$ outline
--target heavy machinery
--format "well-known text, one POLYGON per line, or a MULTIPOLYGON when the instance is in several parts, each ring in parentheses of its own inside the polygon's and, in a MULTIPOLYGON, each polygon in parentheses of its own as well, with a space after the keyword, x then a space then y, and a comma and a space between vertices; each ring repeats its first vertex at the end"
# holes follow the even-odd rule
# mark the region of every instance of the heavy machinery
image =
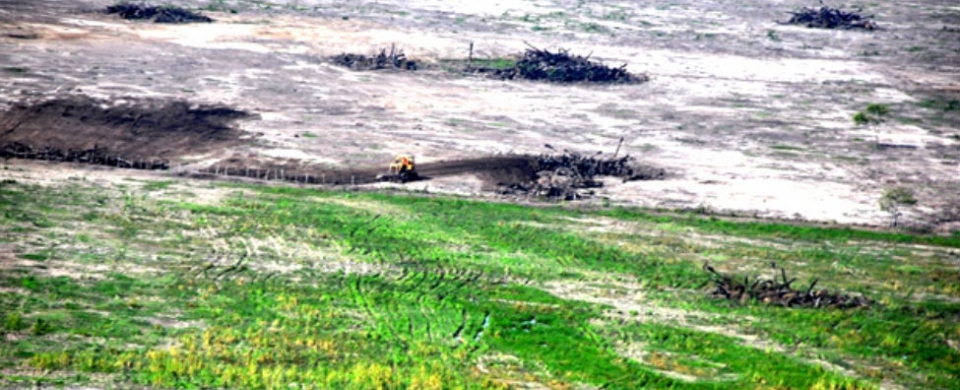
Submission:
POLYGON ((396 156, 394 160, 388 166, 389 174, 383 174, 378 176, 378 181, 390 181, 403 183, 416 180, 420 177, 419 176, 415 168, 414 156, 410 155, 405 155, 401 154, 396 156))

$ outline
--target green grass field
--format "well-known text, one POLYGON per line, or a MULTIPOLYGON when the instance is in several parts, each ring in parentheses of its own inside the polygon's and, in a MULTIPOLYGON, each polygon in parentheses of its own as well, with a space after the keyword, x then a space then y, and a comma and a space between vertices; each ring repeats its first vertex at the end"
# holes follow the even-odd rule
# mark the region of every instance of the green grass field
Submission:
POLYGON ((560 206, 529 207, 448 197, 319 191, 314 189, 170 181, 128 181, 121 185, 96 185, 77 179, 53 187, 4 181, 0 194, 0 387, 50 385, 106 388, 487 389, 524 388, 579 389, 955 389, 960 377, 960 237, 938 237, 725 220, 695 215, 667 215, 615 208, 589 210, 560 206), (851 310, 790 308, 709 299, 710 275, 700 268, 707 261, 720 270, 740 275, 768 275, 773 260, 805 284, 817 277, 822 288, 866 295, 878 302, 871 307, 851 310))

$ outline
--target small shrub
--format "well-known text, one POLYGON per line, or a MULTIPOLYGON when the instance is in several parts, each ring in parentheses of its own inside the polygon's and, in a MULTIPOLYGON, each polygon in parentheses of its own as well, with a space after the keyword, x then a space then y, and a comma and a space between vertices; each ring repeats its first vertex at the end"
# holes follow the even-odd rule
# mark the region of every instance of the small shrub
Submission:
POLYGON ((946 105, 945 104, 944 111, 949 111, 960 110, 960 100, 954 99, 950 100, 946 105))
POLYGON ((776 31, 772 30, 768 30, 767 33, 767 37, 771 40, 775 42, 779 42, 781 41, 780 37, 776 34, 776 31))
POLYGON ((5 330, 10 331, 18 331, 24 328, 22 316, 18 313, 8 313, 5 317, 3 325, 5 330))
POLYGON ((865 113, 861 112, 857 112, 853 117, 853 121, 858 125, 865 125, 869 123, 869 121, 865 113))
POLYGON ((890 111, 886 105, 873 103, 868 105, 866 112, 876 117, 883 117, 890 111))
POLYGON ((879 201, 880 209, 887 212, 891 215, 893 228, 899 226, 899 218, 902 214, 899 207, 916 205, 917 201, 911 189, 903 187, 897 187, 885 191, 879 201))
MULTIPOLYGON (((875 127, 881 124, 885 121, 884 117, 890 112, 886 105, 874 103, 870 103, 864 111, 861 111, 854 114, 853 119, 854 123, 858 126, 866 126, 875 127)), ((876 141, 876 146, 879 147, 879 139, 877 136, 876 141)))
POLYGON ((54 330, 51 324, 41 318, 37 318, 33 325, 31 326, 30 331, 32 335, 37 336, 42 336, 50 333, 54 330))

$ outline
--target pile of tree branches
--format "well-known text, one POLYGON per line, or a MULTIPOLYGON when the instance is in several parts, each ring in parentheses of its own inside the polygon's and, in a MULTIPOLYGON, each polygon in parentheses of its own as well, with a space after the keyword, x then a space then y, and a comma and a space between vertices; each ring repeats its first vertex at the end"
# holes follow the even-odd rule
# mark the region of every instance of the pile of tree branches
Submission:
POLYGON ((860 15, 861 9, 859 9, 855 12, 847 12, 826 6, 822 6, 818 9, 805 7, 795 12, 789 12, 793 16, 784 24, 789 24, 806 25, 807 27, 833 29, 859 29, 872 30, 877 27, 873 22, 860 15))
POLYGON ((712 297, 727 299, 744 303, 750 301, 758 301, 768 304, 773 304, 791 307, 836 308, 844 309, 868 306, 874 302, 866 297, 832 293, 825 289, 814 290, 819 280, 815 278, 809 286, 798 290, 791 287, 797 278, 788 278, 784 269, 777 267, 776 263, 771 264, 775 271, 779 271, 780 281, 775 275, 771 280, 758 277, 751 282, 747 276, 740 278, 721 274, 708 264, 704 263, 703 269, 714 275, 714 289, 708 294, 712 297))
POLYGON ((356 70, 400 69, 413 71, 417 69, 417 65, 415 61, 407 59, 402 49, 396 49, 395 45, 391 45, 389 53, 386 48, 382 48, 378 54, 374 56, 368 56, 361 54, 344 53, 332 57, 332 60, 335 64, 356 70))
POLYGON ((207 23, 213 22, 212 18, 175 6, 150 6, 125 2, 118 4, 106 7, 105 12, 108 14, 118 14, 121 18, 131 20, 144 20, 153 19, 155 23, 194 23, 198 22, 207 23))
POLYGON ((100 148, 96 146, 92 149, 63 151, 57 148, 48 147, 35 149, 28 145, 17 142, 13 142, 0 147, 0 158, 8 159, 13 158, 66 162, 73 162, 112 166, 122 168, 153 170, 164 170, 169 169, 169 162, 164 160, 147 160, 125 159, 115 155, 111 155, 105 148, 100 148))
POLYGON ((626 69, 626 64, 616 67, 610 67, 598 62, 590 61, 589 56, 570 55, 568 50, 560 49, 555 53, 544 49, 540 49, 530 46, 512 68, 479 68, 474 71, 481 73, 487 73, 502 79, 513 79, 518 78, 559 83, 567 83, 582 82, 632 84, 641 83, 649 80, 648 76, 642 74, 636 75, 629 73, 626 69))
MULTIPOLYGON (((590 155, 565 150, 561 154, 542 154, 536 157, 534 163, 536 174, 532 181, 523 183, 510 183, 501 188, 501 194, 528 194, 556 199, 577 200, 593 194, 589 189, 602 187, 604 183, 596 179, 602 176, 622 178, 624 182, 634 180, 655 180, 662 179, 667 175, 663 169, 637 166, 631 156, 604 158, 599 157, 600 153, 590 155)), ((549 144, 548 148, 553 149, 549 144)))

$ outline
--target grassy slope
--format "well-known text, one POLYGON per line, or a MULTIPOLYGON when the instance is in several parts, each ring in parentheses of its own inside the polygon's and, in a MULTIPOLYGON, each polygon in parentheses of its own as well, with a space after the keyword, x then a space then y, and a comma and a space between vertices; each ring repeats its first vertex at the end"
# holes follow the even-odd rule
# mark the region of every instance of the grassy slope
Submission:
POLYGON ((229 195, 215 202, 196 202, 178 182, 155 182, 123 188, 96 188, 80 183, 44 188, 8 183, 0 186, 0 253, 14 251, 20 265, 5 265, 0 275, 0 305, 4 343, 0 344, 0 385, 39 380, 50 383, 138 384, 157 387, 285 388, 294 382, 305 388, 499 388, 532 381, 555 389, 594 385, 625 389, 874 388, 883 378, 913 388, 948 389, 959 379, 960 352, 948 343, 960 343, 960 273, 947 248, 960 248, 960 239, 754 223, 735 223, 690 216, 651 216, 635 210, 606 209, 591 212, 486 203, 447 198, 363 194, 284 188, 228 187, 229 195), (710 301, 702 293, 710 279, 699 267, 707 258, 720 269, 762 272, 774 260, 805 282, 817 275, 822 286, 866 293, 882 303, 870 309, 850 311, 791 309, 710 301), (608 306, 545 293, 551 282, 611 293, 608 306), (643 292, 642 302, 616 293, 625 288, 643 292), (686 314, 680 318, 657 315, 662 311, 686 314))

